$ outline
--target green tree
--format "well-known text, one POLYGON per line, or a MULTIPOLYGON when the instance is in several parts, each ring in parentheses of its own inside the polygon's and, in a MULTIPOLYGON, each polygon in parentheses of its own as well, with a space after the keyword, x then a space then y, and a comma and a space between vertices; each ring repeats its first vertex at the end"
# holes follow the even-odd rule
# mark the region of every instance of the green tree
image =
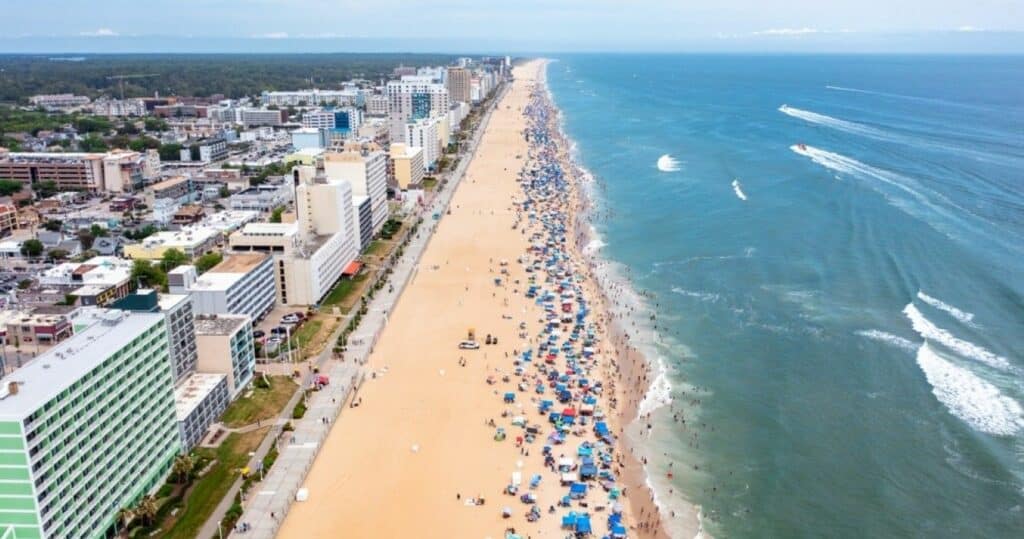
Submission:
POLYGON ((21 191, 24 185, 20 181, 7 179, 0 179, 0 196, 11 196, 21 191))
POLYGON ((61 261, 67 259, 70 253, 66 250, 62 249, 52 249, 47 253, 50 258, 54 260, 59 260, 61 261))
POLYGON ((139 241, 157 232, 157 228, 153 225, 149 224, 135 231, 129 230, 123 233, 125 237, 132 240, 139 241))
POLYGON ((189 260, 188 256, 183 252, 175 248, 171 248, 166 250, 161 258, 160 266, 163 272, 168 272, 181 265, 186 264, 189 260))
POLYGON ((81 133, 89 133, 106 132, 112 128, 110 121, 105 118, 97 116, 83 116, 76 118, 73 124, 76 130, 81 133))
POLYGON ((83 250, 87 250, 91 249, 94 243, 96 236, 88 229, 81 229, 77 231, 76 236, 81 244, 83 250))
POLYGON ((20 250, 21 254, 28 257, 38 257, 43 253, 44 249, 42 242, 37 239, 29 239, 22 243, 20 250))
POLYGON ((79 146, 83 152, 102 152, 108 149, 106 142, 100 137, 91 133, 85 137, 79 142, 79 146))
POLYGON ((135 510, 145 525, 151 524, 158 513, 159 507, 154 496, 147 494, 141 498, 137 505, 135 510))
POLYGON ((158 152, 162 161, 180 161, 180 152, 182 148, 182 145, 175 143, 170 143, 168 144, 164 144, 159 147, 158 152))
POLYGON ((145 130, 150 131, 162 132, 168 130, 168 124, 164 120, 157 118, 146 118, 144 121, 145 130))
POLYGON ((142 137, 131 140, 128 146, 132 151, 143 152, 149 149, 158 149, 161 147, 161 143, 155 138, 143 136, 142 137))
POLYGON ((270 223, 282 223, 282 215, 285 209, 282 205, 282 207, 278 207, 273 210, 269 220, 270 223))
POLYGON ((140 131, 133 121, 125 121, 122 125, 118 127, 117 132, 120 135, 134 135, 139 134, 140 131))
POLYGON ((195 466, 195 459, 190 455, 178 455, 175 459, 172 466, 172 474, 178 478, 178 483, 185 483, 194 470, 195 466))
POLYGON ((52 232, 59 232, 62 228, 62 222, 57 220, 47 220, 43 226, 45 230, 52 232))
POLYGON ((109 236, 109 231, 105 228, 97 224, 92 224, 89 230, 91 234, 95 237, 105 237, 109 236))
POLYGON ((150 263, 148 260, 135 260, 132 267, 131 278, 138 286, 148 288, 156 288, 163 289, 166 284, 166 275, 158 265, 150 263))
POLYGON ((51 180, 34 183, 32 187, 38 199, 43 199, 51 197, 58 192, 58 188, 55 182, 51 180))
POLYGON ((218 252, 211 252, 201 256, 194 262, 198 273, 204 273, 218 264, 223 260, 223 255, 218 252))

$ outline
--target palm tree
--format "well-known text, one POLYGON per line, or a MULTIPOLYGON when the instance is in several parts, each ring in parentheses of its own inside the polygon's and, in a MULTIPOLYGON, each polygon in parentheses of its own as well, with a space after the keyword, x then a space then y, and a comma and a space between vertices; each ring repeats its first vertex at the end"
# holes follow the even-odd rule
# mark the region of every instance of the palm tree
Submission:
POLYGON ((135 511, 142 520, 147 525, 151 524, 153 520, 156 516, 159 509, 154 496, 147 494, 141 498, 136 507, 135 511))
POLYGON ((178 479, 178 483, 185 483, 187 479, 193 471, 195 466, 195 460, 190 454, 176 456, 173 463, 172 472, 178 479))
POLYGON ((126 531, 129 525, 135 517, 135 511, 131 508, 127 507, 123 507, 118 511, 117 516, 117 521, 121 522, 126 531))

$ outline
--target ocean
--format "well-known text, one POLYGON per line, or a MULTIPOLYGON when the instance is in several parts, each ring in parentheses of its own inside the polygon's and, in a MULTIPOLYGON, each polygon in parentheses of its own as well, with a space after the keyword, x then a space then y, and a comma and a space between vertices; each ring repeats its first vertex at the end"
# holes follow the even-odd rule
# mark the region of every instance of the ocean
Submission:
MULTIPOLYGON (((595 248, 612 266, 615 278, 632 286, 641 343, 660 378, 642 408, 653 416, 632 426, 630 432, 649 459, 648 471, 660 503, 670 512, 698 507, 704 531, 715 537, 1021 537, 1024 520, 1024 56, 607 55, 552 55, 547 79, 579 162, 593 177, 595 248)), ((668 526, 678 537, 681 526, 670 516, 668 526)))

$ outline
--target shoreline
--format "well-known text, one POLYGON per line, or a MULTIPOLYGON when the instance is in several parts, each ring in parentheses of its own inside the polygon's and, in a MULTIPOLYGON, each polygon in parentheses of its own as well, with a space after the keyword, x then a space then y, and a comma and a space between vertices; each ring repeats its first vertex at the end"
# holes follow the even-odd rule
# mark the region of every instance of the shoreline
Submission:
MULTIPOLYGON (((650 376, 654 370, 650 359, 637 347, 632 345, 630 333, 624 325, 628 315, 616 312, 609 284, 600 277, 599 268, 611 266, 612 262, 599 256, 599 252, 604 243, 596 247, 591 247, 593 241, 600 241, 593 225, 594 211, 593 177, 583 164, 580 157, 574 153, 575 144, 564 128, 564 114, 556 104, 546 76, 550 61, 544 64, 544 85, 547 99, 557 114, 553 128, 559 139, 563 166, 571 179, 572 191, 573 255, 583 262, 596 299, 601 303, 600 311, 605 318, 606 333, 619 361, 612 360, 616 371, 607 379, 618 382, 613 391, 619 403, 623 403, 615 415, 615 429, 619 433, 618 444, 623 460, 623 474, 626 484, 634 493, 639 492, 644 496, 627 496, 634 516, 647 523, 647 528, 637 530, 639 538, 666 539, 672 537, 667 525, 668 517, 679 524, 684 537, 711 539, 703 528, 699 507, 684 499, 685 514, 679 515, 659 502, 657 493, 652 484, 646 458, 636 453, 645 450, 628 434, 631 427, 642 428, 641 406, 651 395, 653 381, 650 376)), ((627 280, 623 287, 633 287, 627 280)), ((643 296, 633 290, 637 297, 643 296)))
POLYGON ((547 60, 534 60, 518 66, 514 82, 497 105, 463 179, 453 192, 448 212, 434 223, 433 233, 408 284, 386 316, 388 320, 364 367, 367 375, 356 400, 336 419, 303 480, 309 498, 292 506, 281 523, 279 538, 330 536, 341 530, 354 537, 551 537, 565 535, 564 519, 573 514, 589 514, 597 534, 617 518, 629 537, 668 538, 640 459, 634 457, 627 430, 647 387, 633 382, 648 377, 643 357, 627 346, 627 332, 619 333, 610 296, 602 289, 595 262, 578 243, 588 235, 590 216, 579 167, 571 160, 569 141, 560 128, 561 112, 555 107, 546 82, 547 60), (564 407, 595 416, 573 422, 567 412, 548 417, 564 407), (467 327, 480 349, 464 350, 455 345, 467 338, 467 327), (568 496, 571 487, 583 486, 582 496, 568 496), (553 306, 562 293, 562 310, 553 306), (540 295, 526 293, 531 284, 540 295))

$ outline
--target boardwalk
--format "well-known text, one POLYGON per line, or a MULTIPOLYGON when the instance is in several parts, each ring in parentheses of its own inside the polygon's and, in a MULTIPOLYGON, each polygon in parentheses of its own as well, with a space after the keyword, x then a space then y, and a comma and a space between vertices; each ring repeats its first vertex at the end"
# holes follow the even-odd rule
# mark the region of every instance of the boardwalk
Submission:
MULTIPOLYGON (((316 361, 330 377, 332 384, 309 399, 307 412, 303 419, 295 423, 295 432, 285 435, 279 446, 280 454, 275 464, 263 481, 254 487, 244 505, 244 513, 238 522, 250 526, 247 532, 230 532, 235 537, 272 539, 286 515, 336 417, 342 412, 353 389, 363 374, 360 366, 365 363, 387 321, 387 315, 393 309, 406 285, 415 274, 421 255, 429 244, 436 223, 431 216, 435 214, 443 215, 475 152, 495 104, 502 100, 498 94, 471 139, 466 158, 460 161, 447 184, 421 213, 425 218, 416 234, 411 237, 402 257, 394 265, 389 285, 376 293, 358 327, 349 338, 344 362, 329 359, 330 345, 316 361)), ((226 512, 237 489, 233 489, 232 494, 221 504, 199 537, 205 539, 218 535, 217 524, 226 512)), ((254 460, 262 459, 271 446, 265 441, 254 460)), ((336 339, 342 328, 342 323, 332 339, 336 339)), ((273 436, 268 436, 268 442, 273 443, 273 436)))

